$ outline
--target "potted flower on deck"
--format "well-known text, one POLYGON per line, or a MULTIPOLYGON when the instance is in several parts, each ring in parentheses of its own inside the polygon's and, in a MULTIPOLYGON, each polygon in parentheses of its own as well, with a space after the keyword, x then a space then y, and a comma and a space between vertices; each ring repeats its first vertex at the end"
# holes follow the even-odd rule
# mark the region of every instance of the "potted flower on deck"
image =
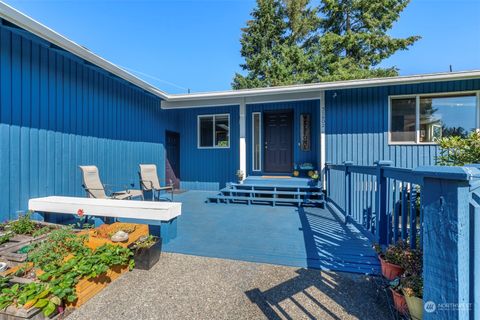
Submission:
POLYGON ((411 318, 417 320, 421 320, 423 317, 423 279, 421 275, 412 275, 403 279, 402 282, 403 291, 411 318))
POLYGON ((237 180, 237 181, 239 184, 243 182, 244 176, 244 172, 241 170, 237 170, 236 174, 237 180))
POLYGON ((405 315, 408 313, 408 308, 405 297, 402 290, 403 288, 401 281, 401 278, 398 277, 393 280, 389 282, 389 288, 392 294, 393 299, 394 307, 400 314, 405 315))
POLYGON ((406 243, 400 240, 394 245, 390 245, 384 253, 377 251, 379 260, 380 260, 381 264, 382 275, 387 279, 391 281, 397 277, 400 277, 405 271, 402 265, 405 253, 408 247, 406 243))

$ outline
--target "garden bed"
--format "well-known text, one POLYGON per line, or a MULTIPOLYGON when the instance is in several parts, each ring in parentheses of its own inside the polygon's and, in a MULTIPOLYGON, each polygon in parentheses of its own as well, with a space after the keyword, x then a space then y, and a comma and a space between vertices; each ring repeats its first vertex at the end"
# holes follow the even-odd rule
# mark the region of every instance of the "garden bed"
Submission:
POLYGON ((59 225, 45 222, 30 220, 31 213, 27 213, 18 219, 0 225, 0 255, 9 260, 20 262, 25 260, 26 256, 18 251, 29 244, 40 241, 46 237, 52 231, 62 226, 59 225))
MULTIPOLYGON (((48 319, 58 313, 62 313, 65 308, 74 308, 79 307, 113 281, 133 267, 132 251, 125 247, 129 244, 114 245, 106 238, 102 244, 97 239, 91 242, 88 234, 92 234, 93 239, 107 230, 114 231, 118 229, 129 227, 130 234, 148 232, 148 226, 136 225, 118 225, 103 227, 101 232, 90 230, 79 233, 70 228, 63 228, 53 231, 41 241, 33 244, 28 254, 27 262, 19 264, 0 274, 0 319, 48 319)), ((130 242, 135 242, 135 235, 130 242)))

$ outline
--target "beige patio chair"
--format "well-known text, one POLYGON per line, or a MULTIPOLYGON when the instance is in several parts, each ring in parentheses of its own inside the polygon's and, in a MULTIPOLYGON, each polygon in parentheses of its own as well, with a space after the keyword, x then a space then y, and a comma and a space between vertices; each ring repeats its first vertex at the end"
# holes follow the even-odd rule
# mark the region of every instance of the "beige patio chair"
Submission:
POLYGON ((121 200, 134 198, 137 197, 141 197, 143 200, 143 192, 139 190, 126 189, 122 191, 110 192, 107 196, 106 187, 108 186, 112 187, 115 185, 110 185, 102 184, 99 176, 98 167, 91 165, 93 166, 79 166, 82 172, 83 176, 83 186, 86 192, 88 197, 92 198, 107 199, 117 199, 121 200))
POLYGON ((139 173, 140 179, 140 184, 144 192, 152 192, 152 200, 160 200, 160 195, 161 191, 170 191, 171 195, 171 201, 173 201, 173 195, 174 187, 172 181, 170 181, 170 185, 161 187, 158 177, 156 165, 152 164, 139 164, 140 169, 139 173), (155 198, 155 193, 157 195, 155 198))

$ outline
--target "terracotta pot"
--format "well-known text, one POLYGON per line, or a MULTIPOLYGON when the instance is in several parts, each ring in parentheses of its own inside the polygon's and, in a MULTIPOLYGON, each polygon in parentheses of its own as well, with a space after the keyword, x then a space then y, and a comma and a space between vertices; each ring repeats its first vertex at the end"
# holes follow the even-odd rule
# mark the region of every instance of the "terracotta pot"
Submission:
POLYGON ((379 259, 381 263, 381 267, 382 275, 387 279, 391 281, 397 277, 401 276, 404 272, 404 269, 400 266, 390 263, 384 260, 382 256, 379 255, 379 259))
POLYGON ((397 311, 403 315, 407 313, 408 308, 405 297, 403 294, 396 291, 391 288, 390 288, 393 298, 394 306, 397 311))
POLYGON ((423 318, 423 300, 419 298, 418 297, 405 295, 405 297, 409 312, 412 319, 417 320, 422 320, 423 318))

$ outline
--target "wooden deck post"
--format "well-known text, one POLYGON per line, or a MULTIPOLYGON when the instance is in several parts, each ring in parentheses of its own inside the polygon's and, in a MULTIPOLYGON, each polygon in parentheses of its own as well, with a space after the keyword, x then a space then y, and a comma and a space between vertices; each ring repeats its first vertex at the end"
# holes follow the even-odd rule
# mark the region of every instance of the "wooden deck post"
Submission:
POLYGON ((480 319, 479 305, 480 295, 480 194, 478 187, 480 182, 480 170, 476 168, 428 166, 416 168, 414 172, 424 177, 424 184, 422 188, 422 202, 424 217, 423 235, 424 261, 424 319, 480 319))
POLYGON ((388 238, 387 240, 388 233, 388 229, 387 202, 388 193, 387 186, 387 180, 383 173, 383 167, 392 166, 394 162, 390 161, 381 160, 374 163, 377 167, 377 191, 375 194, 376 208, 376 212, 375 216, 376 220, 375 237, 377 242, 381 245, 388 245, 388 238))

